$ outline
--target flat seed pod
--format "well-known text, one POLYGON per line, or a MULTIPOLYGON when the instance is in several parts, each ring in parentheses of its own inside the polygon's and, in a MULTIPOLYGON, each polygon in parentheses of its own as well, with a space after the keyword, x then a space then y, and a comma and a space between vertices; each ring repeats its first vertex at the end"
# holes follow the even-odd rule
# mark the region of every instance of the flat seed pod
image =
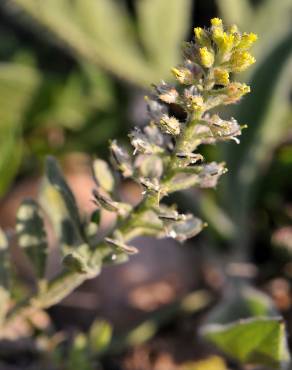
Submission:
POLYGON ((199 233, 200 233, 204 226, 203 222, 199 219, 189 214, 184 216, 181 220, 172 222, 165 222, 167 235, 168 236, 177 240, 181 242, 183 242, 188 239, 193 237, 199 233))

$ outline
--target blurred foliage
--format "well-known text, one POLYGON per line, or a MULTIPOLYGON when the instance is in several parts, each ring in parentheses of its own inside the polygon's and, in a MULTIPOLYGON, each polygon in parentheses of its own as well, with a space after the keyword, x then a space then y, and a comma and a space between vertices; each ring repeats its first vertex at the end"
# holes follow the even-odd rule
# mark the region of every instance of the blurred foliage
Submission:
POLYGON ((77 57, 103 68, 130 82, 144 86, 152 82, 157 82, 166 75, 169 68, 177 63, 179 56, 179 51, 178 47, 185 36, 189 21, 191 1, 187 0, 178 1, 174 0, 138 0, 137 5, 137 24, 136 26, 126 10, 124 1, 104 0, 77 0, 73 2, 66 0, 52 0, 48 3, 35 0, 9 0, 5 3, 13 12, 13 8, 21 10, 54 36, 77 57), (171 27, 165 25, 166 20, 171 27))

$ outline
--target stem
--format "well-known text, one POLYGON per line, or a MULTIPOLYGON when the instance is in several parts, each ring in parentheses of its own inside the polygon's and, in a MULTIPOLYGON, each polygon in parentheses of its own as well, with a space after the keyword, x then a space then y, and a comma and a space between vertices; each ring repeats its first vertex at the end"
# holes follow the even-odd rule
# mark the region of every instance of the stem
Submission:
MULTIPOLYGON (((8 315, 7 321, 9 321, 18 315, 24 312, 31 306, 41 309, 46 309, 58 303, 71 293, 75 289, 82 284, 85 280, 93 278, 99 275, 100 271, 100 265, 94 273, 88 274, 83 274, 72 271, 63 271, 52 280, 44 290, 44 287, 37 293, 24 300, 12 309, 8 315)), ((141 229, 141 232, 133 233, 134 227, 147 211, 151 210, 158 205, 161 200, 165 195, 148 191, 141 203, 134 208, 129 217, 121 221, 110 235, 110 237, 114 237, 114 232, 118 230, 123 236, 124 241, 126 242, 138 236, 145 235, 145 231, 141 229)), ((165 186, 169 186, 169 183, 174 174, 174 170, 178 167, 179 161, 176 154, 180 152, 188 152, 193 151, 190 145, 192 141, 194 127, 197 123, 197 120, 189 119, 176 144, 176 146, 165 172, 164 178, 162 182, 165 186)), ((96 247, 92 254, 92 260, 101 255, 102 257, 102 264, 113 253, 112 248, 103 242, 101 242, 96 247)))

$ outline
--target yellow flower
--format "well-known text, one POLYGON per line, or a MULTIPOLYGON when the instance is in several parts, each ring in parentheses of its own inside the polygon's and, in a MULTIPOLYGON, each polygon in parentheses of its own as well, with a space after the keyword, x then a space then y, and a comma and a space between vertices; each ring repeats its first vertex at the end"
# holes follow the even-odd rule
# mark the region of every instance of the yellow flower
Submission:
POLYGON ((200 95, 195 95, 197 96, 192 96, 190 99, 191 106, 194 111, 198 112, 203 111, 204 105, 204 101, 202 96, 200 95))
POLYGON ((215 84, 223 85, 226 86, 229 82, 229 73, 224 69, 220 68, 216 68, 214 71, 215 84))
POLYGON ((234 51, 230 59, 230 66, 233 72, 241 72, 247 69, 250 65, 254 64, 256 60, 249 52, 245 51, 234 51))
POLYGON ((223 24, 222 19, 218 18, 214 18, 212 19, 211 20, 211 25, 214 27, 222 27, 223 29, 223 24))
POLYGON ((249 49, 258 38, 258 37, 256 34, 252 33, 244 33, 242 36, 240 41, 238 45, 237 44, 238 49, 245 50, 249 49))
POLYGON ((217 44, 219 51, 223 54, 228 53, 232 50, 236 38, 234 34, 229 34, 225 32, 221 32, 220 30, 214 30, 213 34, 213 38, 214 42, 217 44))
POLYGON ((209 68, 213 65, 214 61, 214 53, 208 50, 207 47, 202 47, 204 48, 200 48, 199 51, 200 60, 203 66, 207 68, 209 68))
POLYGON ((182 67, 178 67, 176 68, 172 68, 171 71, 175 77, 181 84, 185 84, 188 85, 193 83, 194 81, 194 77, 192 73, 188 68, 182 67))
POLYGON ((201 46, 206 46, 210 47, 211 45, 211 44, 210 40, 206 31, 200 27, 196 27, 195 29, 194 27, 195 38, 196 42, 201 46))

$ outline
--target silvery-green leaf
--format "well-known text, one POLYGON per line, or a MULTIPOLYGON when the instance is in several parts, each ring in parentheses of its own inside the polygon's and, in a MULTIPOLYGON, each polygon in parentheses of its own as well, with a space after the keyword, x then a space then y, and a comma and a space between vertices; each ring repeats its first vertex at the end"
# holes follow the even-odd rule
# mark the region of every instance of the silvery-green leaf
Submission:
POLYGON ((3 230, 0 227, 0 303, 1 301, 0 308, 0 324, 2 323, 9 308, 10 294, 9 290, 10 282, 10 265, 9 246, 7 238, 3 230))
POLYGON ((287 365, 290 359, 287 343, 287 339, 285 331, 285 326, 282 318, 261 317, 263 318, 254 318, 236 321, 230 324, 223 325, 219 324, 211 324, 204 327, 202 332, 204 337, 208 340, 212 342, 227 355, 245 364, 261 365, 271 368, 282 368, 282 366, 287 365))
POLYGON ((161 158, 159 156, 155 155, 138 155, 135 161, 135 166, 139 172, 142 177, 149 178, 158 178, 158 179, 162 176, 163 170, 163 162, 161 158))
POLYGON ((49 157, 46 162, 46 176, 43 180, 40 195, 40 202, 42 207, 48 215, 53 225, 61 245, 64 253, 66 253, 66 249, 83 244, 84 242, 82 235, 78 209, 75 200, 74 196, 66 182, 58 165, 55 159, 51 157, 49 157))
POLYGON ((107 348, 111 341, 113 332, 113 329, 109 322, 108 322, 104 320, 95 320, 91 326, 89 332, 88 337, 88 341, 90 348, 93 353, 98 353, 96 354, 103 352, 107 348))
POLYGON ((117 144, 116 140, 115 140, 111 142, 110 147, 111 152, 116 166, 117 166, 118 170, 122 173, 124 177, 131 177, 133 173, 133 168, 131 159, 128 153, 121 147, 117 144))
POLYGON ((10 274, 9 272, 10 268, 9 245, 7 238, 3 230, 0 227, 0 285, 4 287, 5 288, 9 288, 10 274))
POLYGON ((93 168, 94 176, 99 186, 108 192, 112 192, 115 184, 115 181, 112 173, 110 169, 108 164, 104 161, 100 159, 95 159, 93 163, 93 168))
POLYGON ((177 240, 181 242, 183 242, 188 239, 193 237, 199 233, 200 233, 204 226, 204 223, 199 219, 190 214, 187 214, 178 221, 165 221, 165 228, 168 236, 177 240))
POLYGON ((39 206, 33 199, 28 199, 23 201, 18 210, 16 228, 18 239, 18 246, 23 249, 31 262, 37 277, 41 279, 44 277, 48 250, 47 237, 42 216, 41 215, 39 206))

